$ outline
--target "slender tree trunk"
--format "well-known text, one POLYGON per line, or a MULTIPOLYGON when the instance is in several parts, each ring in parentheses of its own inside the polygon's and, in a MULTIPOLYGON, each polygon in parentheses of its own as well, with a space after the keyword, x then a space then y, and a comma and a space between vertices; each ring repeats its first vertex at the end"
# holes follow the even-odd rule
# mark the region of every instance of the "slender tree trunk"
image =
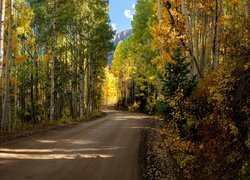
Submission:
POLYGON ((219 5, 218 0, 214 0, 216 1, 215 18, 214 31, 213 49, 213 66, 212 64, 213 69, 217 68, 218 64, 218 15, 219 5))
POLYGON ((162 14, 162 9, 160 0, 157 0, 158 8, 158 16, 159 22, 161 25, 162 21, 161 19, 163 18, 161 18, 162 14))
MULTIPOLYGON (((197 60, 198 62, 200 58, 199 57, 199 35, 198 28, 199 12, 196 10, 194 10, 194 24, 193 22, 194 30, 194 54, 197 60)), ((194 75, 197 75, 198 74, 196 66, 194 69, 194 75)), ((193 65, 195 66, 195 64, 193 65)))
MULTIPOLYGON (((14 88, 14 111, 13 115, 14 113, 13 117, 14 123, 13 121, 13 126, 14 130, 16 128, 17 116, 17 110, 19 106, 18 101, 18 83, 15 83, 14 88)), ((15 66, 15 77, 17 80, 17 74, 18 70, 17 66, 15 66)))
POLYGON ((0 0, 0 16, 1 20, 0 25, 0 118, 2 115, 2 107, 3 109, 2 104, 3 104, 2 101, 3 100, 2 97, 3 94, 2 89, 2 77, 3 71, 2 73, 3 65, 4 49, 4 31, 5 15, 5 0, 0 0))
POLYGON ((92 104, 91 99, 91 82, 90 75, 91 61, 90 56, 88 56, 87 75, 87 88, 88 86, 87 95, 87 115, 89 118, 91 111, 91 102, 92 104))
MULTIPOLYGON (((181 3, 182 14, 185 16, 186 20, 186 26, 189 37, 188 38, 188 44, 187 46, 189 50, 189 53, 191 57, 190 57, 192 61, 191 64, 191 69, 194 75, 194 72, 197 72, 201 77, 202 75, 202 74, 199 68, 199 65, 197 57, 195 53, 194 52, 193 38, 191 17, 188 14, 186 7, 186 1, 184 0, 182 0, 181 3)), ((185 44, 185 42, 183 41, 181 42, 185 44)))
POLYGON ((12 117, 12 107, 9 103, 8 112, 7 111, 8 115, 9 119, 8 117, 9 120, 8 121, 8 128, 7 128, 9 132, 11 131, 12 117))
MULTIPOLYGON (((5 15, 5 0, 0 0, 1 2, 0 7, 1 5, 0 10, 0 16, 1 20, 0 25, 0 78, 1 80, 2 70, 3 64, 4 48, 4 31, 5 15)), ((1 84, 3 83, 0 83, 0 87, 1 89, 1 84)))
POLYGON ((202 20, 202 26, 201 41, 201 50, 200 63, 201 61, 200 66, 200 68, 203 73, 205 68, 206 64, 205 66, 206 50, 206 15, 207 14, 203 13, 202 20))
POLYGON ((81 50, 82 45, 81 41, 82 41, 80 37, 80 33, 78 36, 78 43, 79 43, 77 48, 79 48, 79 52, 77 53, 80 60, 80 66, 79 70, 80 76, 80 88, 79 86, 80 92, 80 97, 79 101, 80 105, 79 107, 80 113, 80 119, 83 119, 84 115, 85 105, 85 72, 86 70, 85 65, 89 63, 86 61, 85 63, 85 56, 87 56, 83 54, 81 50))
POLYGON ((74 46, 72 46, 71 51, 72 67, 71 83, 72 99, 72 106, 71 104, 72 117, 75 118, 76 116, 76 88, 77 90, 76 77, 77 71, 76 60, 75 58, 77 53, 76 52, 75 48, 73 47, 76 47, 76 38, 74 38, 74 46))
POLYGON ((38 71, 39 57, 38 59, 39 50, 37 46, 36 45, 35 58, 35 93, 34 97, 35 95, 34 101, 35 99, 35 120, 39 119, 38 118, 38 107, 39 109, 38 105, 39 91, 38 85, 39 87, 39 71, 38 73, 39 69, 38 71))
POLYGON ((84 91, 85 87, 84 89, 85 85, 85 79, 83 67, 81 65, 80 70, 80 119, 83 119, 84 115, 84 101, 85 89, 84 91))
POLYGON ((12 36, 13 26, 12 28, 13 20, 13 0, 10 0, 10 18, 9 22, 8 37, 8 45, 7 49, 6 64, 5 82, 6 82, 4 94, 3 112, 2 113, 2 127, 5 131, 6 130, 7 120, 9 109, 9 100, 10 82, 10 74, 11 66, 10 68, 11 57, 12 51, 11 53, 12 45, 12 36))
MULTIPOLYGON (((92 62, 91 51, 91 47, 89 45, 89 41, 87 44, 87 59, 86 63, 87 67, 87 116, 90 117, 91 111, 91 106, 92 102, 91 95, 91 90, 92 86, 91 79, 91 68, 92 62)), ((90 39, 90 33, 88 33, 88 42, 90 39)), ((90 30, 91 24, 89 27, 89 32, 90 30)))
POLYGON ((90 86, 90 92, 89 99, 90 97, 89 101, 90 99, 89 113, 92 114, 93 112, 93 105, 94 101, 95 101, 93 92, 94 90, 95 84, 94 84, 95 82, 93 80, 93 62, 94 64, 92 57, 91 60, 92 58, 89 68, 90 68, 89 71, 90 75, 89 73, 90 78, 89 76, 90 86))
POLYGON ((247 1, 246 10, 246 16, 249 21, 250 19, 250 0, 247 1))
MULTIPOLYGON (((56 24, 55 15, 54 13, 53 22, 53 28, 52 26, 53 30, 52 51, 52 57, 51 74, 51 85, 50 108, 50 121, 51 123, 54 119, 55 107, 55 68, 56 52, 57 39, 56 36, 56 24)), ((54 12, 55 10, 55 0, 54 1, 54 12)))
POLYGON ((32 122, 33 123, 35 123, 35 107, 34 103, 35 105, 34 100, 34 76, 32 71, 31 73, 30 80, 31 84, 30 91, 31 110, 30 114, 32 122))

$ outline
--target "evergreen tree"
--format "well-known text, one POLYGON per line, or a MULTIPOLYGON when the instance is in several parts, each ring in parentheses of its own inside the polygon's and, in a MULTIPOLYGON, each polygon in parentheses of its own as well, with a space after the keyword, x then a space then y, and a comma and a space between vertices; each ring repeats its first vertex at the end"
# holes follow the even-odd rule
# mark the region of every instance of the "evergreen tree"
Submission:
POLYGON ((167 98, 176 96, 179 91, 183 91, 183 94, 185 97, 190 95, 190 94, 194 89, 197 83, 196 78, 195 76, 191 76, 189 66, 190 68, 190 63, 186 62, 184 57, 183 59, 182 54, 180 50, 177 50, 175 54, 174 55, 175 62, 166 62, 165 67, 165 73, 162 75, 160 75, 162 82, 163 86, 162 91, 163 95, 167 98))

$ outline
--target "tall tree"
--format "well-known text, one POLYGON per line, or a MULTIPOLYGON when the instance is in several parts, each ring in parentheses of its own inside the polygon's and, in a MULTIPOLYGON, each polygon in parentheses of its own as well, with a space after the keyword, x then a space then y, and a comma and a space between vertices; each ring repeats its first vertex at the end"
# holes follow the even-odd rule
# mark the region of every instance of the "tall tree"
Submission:
POLYGON ((9 14, 10 18, 9 16, 8 34, 8 44, 6 58, 6 63, 5 80, 4 98, 3 106, 2 119, 2 128, 6 130, 7 120, 11 121, 8 118, 10 103, 10 76, 11 64, 12 46, 12 41, 13 23, 13 1, 15 0, 10 0, 9 14))
POLYGON ((0 82, 1 80, 0 85, 0 117, 2 113, 2 84, 3 86, 2 81, 2 76, 3 72, 2 71, 3 67, 4 51, 4 33, 5 17, 5 0, 1 0, 0 3, 0 22, 1 20, 0 25, 0 82))
MULTIPOLYGON (((5 16, 5 0, 1 0, 0 5, 0 18, 1 22, 0 23, 0 80, 2 76, 3 57, 4 55, 4 32, 5 16)), ((0 86, 0 92, 1 90, 1 84, 0 86)))
POLYGON ((50 103, 50 121, 52 122, 54 120, 55 106, 55 70, 56 52, 57 41, 56 28, 56 13, 55 15, 56 9, 56 4, 55 0, 53 2, 53 6, 52 29, 52 57, 51 74, 51 86, 50 103))
POLYGON ((64 0, 60 1, 56 0, 51 1, 43 0, 21 0, 17 1, 13 1, 14 6, 10 19, 8 12, 6 17, 8 30, 5 27, 5 34, 9 35, 4 40, 6 54, 5 73, 4 96, 4 107, 2 125, 5 129, 8 121, 10 129, 23 123, 29 123, 34 124, 46 121, 53 122, 65 117, 67 118, 82 119, 87 115, 91 117, 92 114, 100 109, 101 95, 104 72, 107 62, 107 54, 111 49, 112 30, 109 24, 108 7, 108 2, 105 0, 92 0, 82 1, 64 0), (11 121, 7 118, 10 113, 11 121))

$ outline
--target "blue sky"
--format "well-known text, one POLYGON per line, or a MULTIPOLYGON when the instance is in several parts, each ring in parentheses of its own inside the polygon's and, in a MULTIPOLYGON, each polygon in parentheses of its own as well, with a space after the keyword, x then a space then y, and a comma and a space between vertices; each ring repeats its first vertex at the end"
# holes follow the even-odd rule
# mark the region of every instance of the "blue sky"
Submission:
POLYGON ((135 12, 134 8, 136 1, 137 0, 109 0, 110 6, 110 13, 111 23, 114 30, 117 30, 117 32, 120 32, 124 30, 132 28, 131 27, 131 21, 133 17, 134 12, 135 12))

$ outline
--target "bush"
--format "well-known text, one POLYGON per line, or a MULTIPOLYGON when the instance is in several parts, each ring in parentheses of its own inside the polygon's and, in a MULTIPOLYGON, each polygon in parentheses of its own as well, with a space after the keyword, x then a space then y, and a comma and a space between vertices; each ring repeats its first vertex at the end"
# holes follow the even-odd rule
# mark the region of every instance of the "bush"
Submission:
POLYGON ((166 127, 173 123, 172 129, 176 129, 171 134, 175 133, 175 141, 171 141, 172 135, 168 132, 164 138, 165 142, 172 142, 171 146, 175 147, 182 151, 172 151, 174 157, 178 165, 186 178, 199 177, 202 179, 237 179, 250 177, 249 161, 250 147, 250 135, 249 131, 250 123, 250 66, 241 62, 242 63, 223 64, 216 70, 209 72, 205 76, 197 85, 197 87, 189 96, 185 94, 184 88, 180 86, 171 96, 167 96, 165 102, 158 102, 158 107, 159 111, 166 114, 166 127), (176 139, 192 144, 190 151, 185 151, 183 146, 176 139))
POLYGON ((198 84, 197 88, 190 97, 186 99, 185 106, 185 115, 188 119, 184 129, 186 137, 196 143, 196 154, 198 167, 193 170, 199 175, 203 175, 204 178, 209 177, 237 178, 249 176, 249 171, 246 170, 247 165, 245 163, 249 158, 249 147, 247 147, 246 143, 249 137, 249 120, 250 105, 249 101, 250 91, 250 76, 249 67, 238 64, 222 65, 215 71, 211 72, 198 84))
POLYGON ((158 100, 156 106, 156 110, 157 108, 156 114, 165 116, 165 117, 169 115, 171 112, 171 106, 165 102, 161 100, 158 100))

